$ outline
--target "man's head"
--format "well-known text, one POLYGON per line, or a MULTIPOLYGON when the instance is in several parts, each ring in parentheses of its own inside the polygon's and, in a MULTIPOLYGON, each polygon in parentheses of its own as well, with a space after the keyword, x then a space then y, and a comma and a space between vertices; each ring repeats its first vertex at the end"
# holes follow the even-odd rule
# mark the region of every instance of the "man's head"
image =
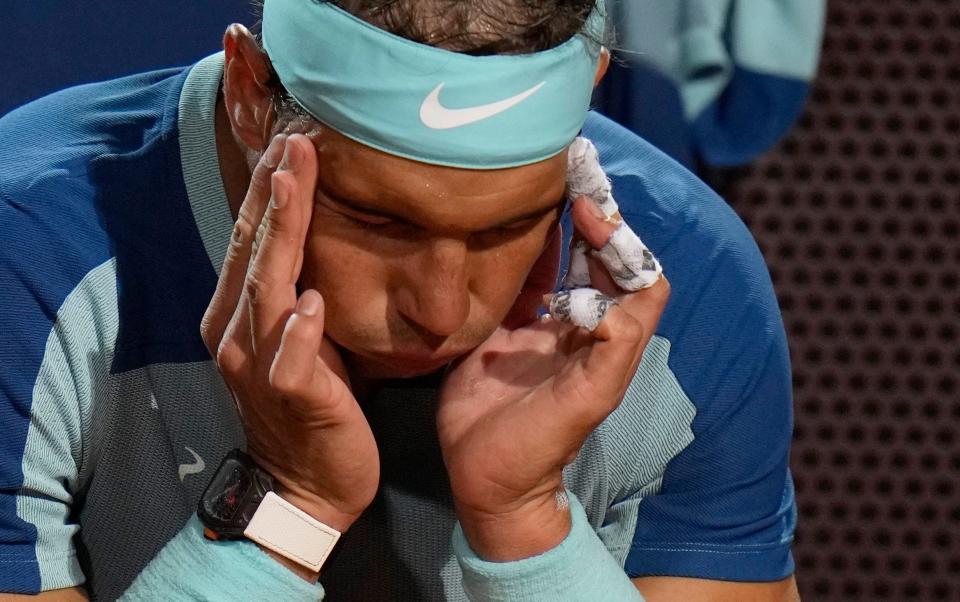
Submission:
MULTIPOLYGON (((402 377, 429 372, 481 343, 510 313, 532 268, 547 247, 557 251, 557 223, 565 198, 566 152, 511 168, 469 169, 443 166, 383 152, 323 124, 290 97, 257 39, 240 26, 231 26, 225 37, 224 103, 235 138, 251 165, 277 132, 307 132, 315 146, 320 165, 313 219, 305 250, 301 285, 319 290, 327 301, 327 334, 346 351, 345 359, 357 372, 370 376, 402 377)), ((374 25, 419 43, 473 55, 534 53, 557 47, 579 32, 594 5, 593 0, 485 0, 473 1, 354 0, 337 3, 345 10, 374 25)), ((606 56, 594 76, 601 77, 606 56)), ((553 254, 544 263, 556 264, 553 254)))

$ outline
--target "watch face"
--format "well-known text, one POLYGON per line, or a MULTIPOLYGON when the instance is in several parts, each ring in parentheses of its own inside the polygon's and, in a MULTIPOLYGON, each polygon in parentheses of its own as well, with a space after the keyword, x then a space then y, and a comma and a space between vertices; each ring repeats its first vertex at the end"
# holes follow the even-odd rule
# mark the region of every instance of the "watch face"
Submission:
POLYGON ((228 523, 233 522, 243 505, 252 484, 250 472, 238 460, 228 457, 212 481, 207 491, 213 494, 203 499, 204 509, 209 517, 228 523))
POLYGON ((273 481, 271 476, 257 467, 256 463, 239 449, 235 449, 227 454, 198 503, 198 515, 205 527, 218 538, 229 539, 240 539, 267 491, 273 490, 273 481))

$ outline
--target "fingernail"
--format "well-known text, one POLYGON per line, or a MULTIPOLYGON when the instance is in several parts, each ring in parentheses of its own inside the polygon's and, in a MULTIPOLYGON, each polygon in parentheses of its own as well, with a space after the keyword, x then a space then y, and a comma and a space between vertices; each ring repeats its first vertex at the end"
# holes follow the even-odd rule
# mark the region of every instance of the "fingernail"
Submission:
POLYGON ((303 294, 298 301, 296 313, 308 316, 314 316, 318 313, 319 307, 319 299, 317 294, 308 291, 303 294))
POLYGON ((288 139, 285 149, 286 149, 279 167, 280 170, 295 170, 298 166, 299 158, 298 154, 294 148, 294 146, 288 139))
POLYGON ((285 185, 281 184, 275 178, 273 185, 272 203, 275 209, 280 210, 287 204, 288 197, 288 193, 285 185))
POLYGON ((274 137, 271 141, 263 157, 263 159, 266 165, 271 168, 276 168, 282 156, 285 145, 286 136, 281 134, 274 137))
POLYGON ((588 209, 591 215, 597 219, 603 221, 607 219, 606 215, 593 200, 586 197, 581 197, 584 202, 588 204, 588 209))

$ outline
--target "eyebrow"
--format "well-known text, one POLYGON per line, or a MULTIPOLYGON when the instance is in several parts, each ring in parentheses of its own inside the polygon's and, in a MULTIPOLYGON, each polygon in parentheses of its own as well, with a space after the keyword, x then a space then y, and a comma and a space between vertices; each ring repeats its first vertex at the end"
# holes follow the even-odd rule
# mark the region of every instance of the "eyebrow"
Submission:
MULTIPOLYGON (((412 224, 409 219, 397 214, 367 205, 364 202, 346 198, 329 191, 323 191, 324 195, 337 204, 345 207, 355 212, 407 224, 412 224)), ((493 225, 485 229, 494 229, 506 227, 529 220, 541 217, 559 208, 564 209, 567 202, 566 191, 559 200, 549 205, 508 219, 493 225)))

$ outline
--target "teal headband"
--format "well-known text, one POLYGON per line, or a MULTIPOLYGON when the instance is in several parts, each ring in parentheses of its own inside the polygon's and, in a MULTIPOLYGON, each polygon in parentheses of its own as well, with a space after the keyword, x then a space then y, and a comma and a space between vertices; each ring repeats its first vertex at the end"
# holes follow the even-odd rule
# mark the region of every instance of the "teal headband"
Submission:
POLYGON ((579 33, 558 47, 538 53, 515 55, 472 56, 425 45, 388 33, 327 2, 318 3, 311 0, 265 0, 262 30, 264 46, 282 83, 295 100, 314 117, 352 139, 388 153, 428 163, 474 169, 492 169, 531 164, 558 154, 579 134, 589 109, 600 49, 596 40, 603 34, 604 10, 602 0, 586 23, 587 36, 579 33))

